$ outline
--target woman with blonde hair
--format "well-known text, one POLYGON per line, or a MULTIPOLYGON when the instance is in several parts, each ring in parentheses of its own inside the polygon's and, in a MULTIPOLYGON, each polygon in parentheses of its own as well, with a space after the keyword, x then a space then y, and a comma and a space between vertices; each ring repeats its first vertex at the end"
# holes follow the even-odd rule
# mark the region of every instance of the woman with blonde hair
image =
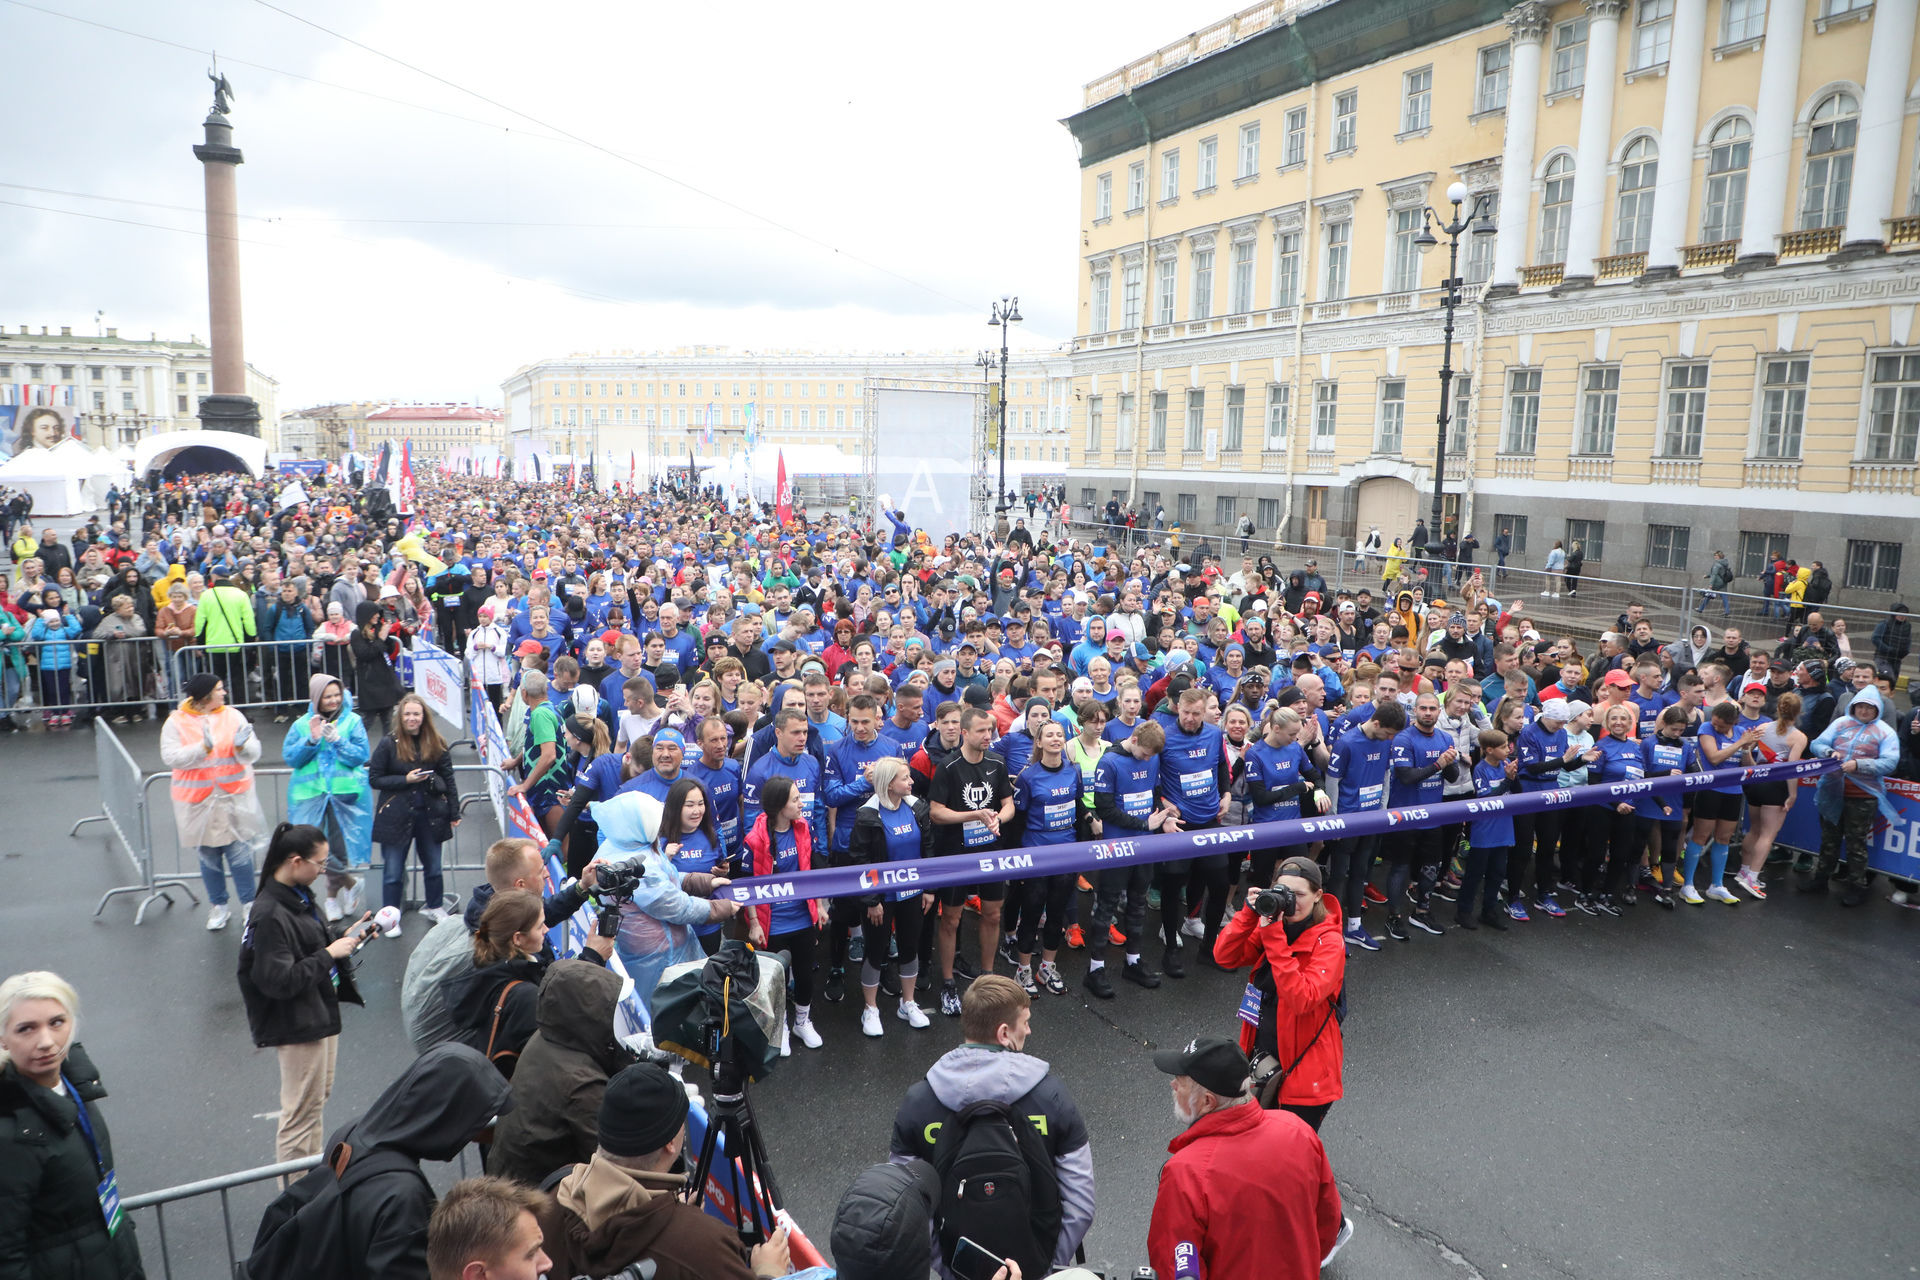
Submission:
POLYGON ((36 971, 15 974, 0 983, 0 1240, 6 1241, 6 1272, 25 1277, 71 1277, 75 1280, 123 1280, 144 1275, 133 1223, 119 1212, 110 1133, 97 1102, 106 1095, 94 1066, 77 1039, 78 998, 72 986, 52 972, 36 971), (96 1188, 112 1190, 111 1213, 96 1188))
MULTIPOLYGON (((900 1001, 896 1017, 914 1029, 926 1029, 930 1021, 915 1000, 922 934, 934 896, 917 889, 917 873, 910 868, 890 865, 886 872, 874 871, 875 886, 891 881, 897 888, 860 897, 865 955, 860 976, 863 996, 862 1032, 872 1038, 885 1033, 878 1009, 878 994, 890 940, 897 944, 900 1001)), ((856 864, 902 864, 931 856, 933 830, 927 801, 912 795, 913 775, 905 761, 885 756, 872 764, 872 794, 856 812, 849 853, 856 864)))
MULTIPOLYGON (((374 748, 368 764, 371 784, 376 794, 372 839, 381 847, 383 858, 383 905, 401 909, 405 895, 408 848, 417 849, 424 872, 424 901, 420 913, 435 924, 447 914, 441 860, 442 849, 459 823, 458 796, 449 749, 436 728, 426 703, 417 693, 403 695, 394 711, 393 728, 374 748)), ((397 918, 384 936, 397 937, 401 931, 397 918)))
POLYGON ((225 877, 230 873, 244 913, 256 897, 253 847, 267 832, 252 770, 263 749, 245 715, 227 705, 225 684, 216 675, 203 672, 186 681, 186 696, 162 727, 161 759, 172 772, 171 791, 179 843, 196 847, 210 906, 207 929, 224 929, 231 916, 225 877))

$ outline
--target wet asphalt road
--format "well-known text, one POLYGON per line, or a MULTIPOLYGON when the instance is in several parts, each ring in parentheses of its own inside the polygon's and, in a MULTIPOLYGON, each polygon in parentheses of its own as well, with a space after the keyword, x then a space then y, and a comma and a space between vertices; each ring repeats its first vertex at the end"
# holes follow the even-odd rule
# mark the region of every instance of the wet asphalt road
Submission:
MULTIPOLYGON (((1845 912, 1832 901, 1777 894, 1767 903, 1664 911, 1646 904, 1619 920, 1577 918, 1415 941, 1351 959, 1345 1093, 1322 1132, 1358 1231, 1330 1275, 1371 1280, 1485 1276, 1644 1280, 1661 1277, 1908 1276, 1920 1269, 1912 1215, 1920 1196, 1911 1096, 1920 1041, 1920 917, 1885 904, 1845 912)), ((0 972, 51 966, 82 992, 81 1034, 103 1072, 125 1195, 270 1162, 277 1097, 275 1061, 251 1046, 233 973, 238 935, 203 930, 204 908, 156 905, 137 929, 126 898, 91 916, 101 890, 128 880, 126 856, 96 823, 69 839, 72 822, 99 809, 92 733, 0 735, 6 818, 0 825, 0 972)), ((1124 984, 1112 1003, 1083 998, 1084 956, 1067 956, 1068 996, 1040 998, 1030 1051, 1050 1060, 1078 1101, 1093 1135, 1099 1206, 1087 1253, 1128 1272, 1142 1261, 1158 1169, 1176 1125, 1151 1050, 1202 1032, 1231 1034, 1240 981, 1208 970, 1149 993, 1124 984)), ((827 1047, 787 1062, 752 1093, 790 1209, 823 1245, 838 1196, 862 1165, 883 1158, 898 1097, 936 1055, 959 1042, 956 1019, 917 1033, 888 1017, 881 1041, 859 1035, 857 997, 816 1009, 827 1047)), ((407 937, 362 953, 366 1009, 348 1009, 329 1130, 362 1108, 411 1058, 396 1009, 398 982, 419 923, 409 916, 407 937)), ((217 1275, 221 1221, 214 1202, 167 1215, 175 1275, 217 1275)), ((235 1232, 245 1246, 265 1193, 235 1193, 235 1232)), ((157 727, 135 726, 125 737, 142 764, 157 767, 157 727)), ((482 807, 461 831, 472 862, 491 833, 482 807)), ((150 1212, 137 1219, 151 1260, 157 1261, 157 1231, 150 1212)), ((283 732, 261 720, 271 763, 283 732)), ((156 828, 171 831, 163 798, 156 828)))

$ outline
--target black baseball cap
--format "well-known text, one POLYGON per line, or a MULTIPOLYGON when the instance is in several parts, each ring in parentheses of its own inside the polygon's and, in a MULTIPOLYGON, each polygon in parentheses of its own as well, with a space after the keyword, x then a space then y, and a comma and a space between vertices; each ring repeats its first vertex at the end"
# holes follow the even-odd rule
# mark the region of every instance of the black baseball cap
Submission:
POLYGON ((1242 1092, 1250 1071, 1249 1060, 1234 1041, 1218 1037, 1202 1037, 1189 1040, 1183 1048, 1162 1050, 1153 1055, 1155 1067, 1167 1075, 1189 1077, 1208 1091, 1223 1097, 1236 1097, 1242 1092))

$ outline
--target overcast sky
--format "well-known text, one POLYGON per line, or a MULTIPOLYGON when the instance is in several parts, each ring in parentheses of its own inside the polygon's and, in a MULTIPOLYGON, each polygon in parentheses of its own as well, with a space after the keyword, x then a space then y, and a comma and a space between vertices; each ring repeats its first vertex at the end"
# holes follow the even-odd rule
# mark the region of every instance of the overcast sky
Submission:
POLYGON ((126 336, 207 334, 201 172, 191 154, 211 99, 205 50, 216 49, 235 91, 248 360, 281 381, 281 410, 341 398, 499 401, 499 383, 521 364, 571 352, 703 343, 826 350, 976 350, 996 337, 985 323, 990 298, 1019 294, 1027 346, 1054 347, 1074 332, 1077 190, 1074 142, 1058 121, 1078 108, 1082 83, 1230 11, 1120 0, 1098 5, 991 1, 967 6, 462 0, 273 0, 416 71, 249 0, 0 0, 12 111, 0 212, 0 323, 92 328, 96 311, 126 336))

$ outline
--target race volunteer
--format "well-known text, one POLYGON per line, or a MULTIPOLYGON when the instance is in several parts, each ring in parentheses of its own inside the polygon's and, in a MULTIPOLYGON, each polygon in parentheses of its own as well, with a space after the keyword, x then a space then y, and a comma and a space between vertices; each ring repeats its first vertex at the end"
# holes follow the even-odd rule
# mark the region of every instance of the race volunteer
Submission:
MULTIPOLYGON (((1015 817, 1012 787, 1004 762, 989 752, 995 728, 990 711, 970 706, 961 713, 961 748, 937 767, 928 792, 930 816, 935 828, 934 844, 937 855, 976 854, 989 861, 993 851, 1001 848, 1001 827, 1015 817)), ((1006 881, 1000 880, 943 889, 938 945, 942 981, 940 995, 941 1013, 958 1018, 963 1004, 954 980, 959 924, 968 896, 979 896, 980 973, 991 972, 999 936, 1006 881)))
MULTIPOLYGON (((1229 805, 1228 772, 1221 729, 1205 720, 1208 690, 1192 685, 1178 695, 1177 710, 1160 755, 1160 783, 1177 812, 1177 830, 1199 830, 1218 826, 1229 805)), ((1159 863, 1156 878, 1160 898, 1165 952, 1162 965, 1168 977, 1184 978, 1180 929, 1185 920, 1190 875, 1195 899, 1206 894, 1206 957, 1210 955, 1226 905, 1228 853, 1159 863)))

